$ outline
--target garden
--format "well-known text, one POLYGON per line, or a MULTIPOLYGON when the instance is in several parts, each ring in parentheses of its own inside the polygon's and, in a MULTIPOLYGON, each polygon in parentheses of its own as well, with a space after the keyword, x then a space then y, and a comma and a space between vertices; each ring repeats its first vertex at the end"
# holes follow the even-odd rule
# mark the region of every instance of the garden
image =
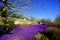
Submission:
MULTIPOLYGON (((52 20, 50 20, 49 18, 48 19, 44 19, 44 18, 38 20, 38 19, 35 19, 35 17, 34 16, 31 16, 30 20, 29 18, 27 18, 24 14, 17 14, 17 13, 13 13, 14 11, 12 12, 10 10, 8 11, 9 7, 8 4, 11 5, 11 4, 7 2, 7 0, 0 0, 0 2, 2 2, 4 5, 3 6, 1 5, 2 7, 0 7, 0 40, 60 40, 60 15, 57 15, 56 18, 52 21, 52 20), (6 6, 8 7, 8 9, 6 8, 6 6), (6 4, 7 4, 7 5, 6 4)), ((24 4, 24 5, 20 5, 23 6, 27 4, 24 4)), ((29 1, 30 2, 30 1, 29 1)), ((28 2, 27 2, 28 3, 28 2)), ((15 5, 16 6, 16 5, 15 5)), ((13 7, 14 8, 14 7, 13 7)))

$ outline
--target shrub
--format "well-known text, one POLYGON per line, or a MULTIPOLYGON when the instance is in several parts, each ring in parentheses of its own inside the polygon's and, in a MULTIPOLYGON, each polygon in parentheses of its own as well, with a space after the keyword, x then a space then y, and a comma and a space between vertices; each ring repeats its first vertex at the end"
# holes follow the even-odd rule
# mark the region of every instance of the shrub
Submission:
POLYGON ((0 36, 1 36, 6 33, 8 33, 13 30, 14 26, 14 21, 13 20, 9 20, 8 18, 6 25, 3 20, 4 26, 3 24, 1 25, 0 26, 1 30, 0 31, 0 36))
POLYGON ((60 29, 56 28, 49 28, 45 30, 42 34, 43 34, 49 38, 49 40, 60 40, 60 29))

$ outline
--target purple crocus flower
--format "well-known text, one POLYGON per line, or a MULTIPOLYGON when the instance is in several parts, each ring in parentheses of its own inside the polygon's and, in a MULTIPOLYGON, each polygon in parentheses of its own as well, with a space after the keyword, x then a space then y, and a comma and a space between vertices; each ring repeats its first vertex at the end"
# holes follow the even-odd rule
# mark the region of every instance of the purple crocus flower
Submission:
POLYGON ((12 30, 14 31, 9 32, 12 34, 7 34, 3 35, 0 39, 5 40, 33 40, 32 37, 33 39, 34 35, 38 34, 38 33, 43 31, 48 28, 50 28, 48 26, 37 24, 39 25, 35 25, 23 26, 14 26, 16 27, 12 30))
POLYGON ((2 40, 2 37, 0 37, 0 40, 2 40))
POLYGON ((4 26, 2 26, 1 25, 0 30, 2 30, 6 27, 4 26))

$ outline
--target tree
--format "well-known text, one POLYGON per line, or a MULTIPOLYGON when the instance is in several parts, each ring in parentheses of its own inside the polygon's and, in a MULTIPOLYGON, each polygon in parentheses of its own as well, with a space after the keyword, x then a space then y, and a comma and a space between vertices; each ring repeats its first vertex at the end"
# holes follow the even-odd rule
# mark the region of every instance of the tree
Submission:
POLYGON ((57 15, 54 21, 54 25, 56 25, 59 29, 60 27, 60 15, 57 15))
POLYGON ((40 21, 41 24, 46 24, 44 25, 52 26, 53 24, 50 18, 44 19, 43 17, 40 21))
POLYGON ((50 18, 47 18, 46 21, 46 25, 51 26, 53 25, 50 18))
MULTIPOLYGON (((15 0, 16 1, 20 2, 20 1, 24 4, 20 4, 20 5, 13 3, 15 2, 10 2, 7 0, 0 0, 0 2, 4 3, 3 4, 1 8, 0 9, 0 13, 1 15, 0 16, 4 18, 5 18, 3 22, 5 23, 3 23, 5 28, 4 27, 3 31, 0 30, 1 35, 7 32, 10 32, 12 30, 10 29, 14 27, 14 21, 13 20, 9 20, 8 17, 9 15, 10 17, 9 12, 11 12, 7 10, 11 9, 15 11, 15 7, 21 7, 27 5, 31 0, 26 1, 28 0, 21 0, 23 1, 19 0, 21 1, 15 0), (25 2, 24 3, 24 1, 25 1, 25 2), (12 5, 13 5, 13 6, 12 7, 12 5), (8 16, 7 17, 7 15, 8 15, 8 16)), ((17 18, 21 16, 23 19, 22 15, 18 15, 12 14, 14 15, 12 16, 17 18)), ((2 28, 3 28, 3 27, 2 26, 2 28)))
POLYGON ((32 24, 38 24, 38 22, 33 15, 32 17, 31 15, 31 19, 30 17, 32 24))
POLYGON ((8 18, 7 17, 7 11, 5 7, 4 9, 3 5, 0 9, 1 14, 0 12, 1 16, 2 17, 8 18))
POLYGON ((31 21, 35 20, 35 18, 36 17, 32 16, 30 17, 31 21))
POLYGON ((46 24, 46 19, 43 18, 40 20, 40 24, 46 24))

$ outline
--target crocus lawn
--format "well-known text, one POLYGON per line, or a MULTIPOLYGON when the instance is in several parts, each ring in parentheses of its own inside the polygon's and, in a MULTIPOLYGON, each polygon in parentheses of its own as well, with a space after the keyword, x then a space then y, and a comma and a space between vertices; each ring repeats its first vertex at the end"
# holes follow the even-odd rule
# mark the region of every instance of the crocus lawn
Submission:
POLYGON ((0 38, 0 39, 5 40, 33 40, 33 37, 40 32, 44 31, 45 29, 50 28, 48 26, 39 24, 38 25, 34 25, 24 26, 15 26, 13 30, 8 34, 6 34, 1 37, 0 38))

